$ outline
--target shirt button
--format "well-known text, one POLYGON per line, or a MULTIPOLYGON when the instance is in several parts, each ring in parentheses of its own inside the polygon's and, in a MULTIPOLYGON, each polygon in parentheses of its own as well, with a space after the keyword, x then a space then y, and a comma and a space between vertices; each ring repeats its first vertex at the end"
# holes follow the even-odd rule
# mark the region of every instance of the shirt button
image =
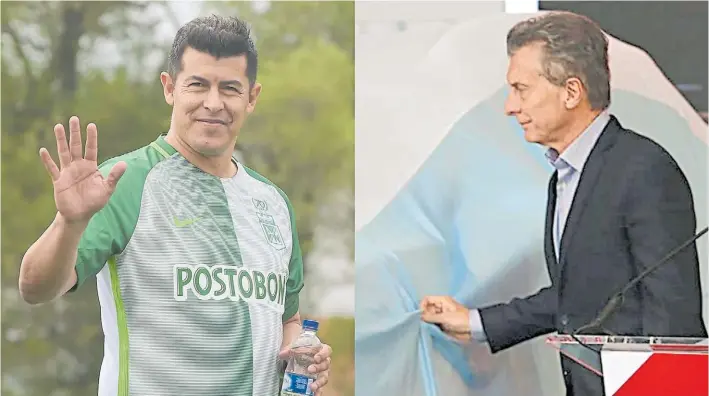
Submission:
POLYGON ((564 370, 563 373, 564 376, 568 376, 569 372, 566 370, 564 370))

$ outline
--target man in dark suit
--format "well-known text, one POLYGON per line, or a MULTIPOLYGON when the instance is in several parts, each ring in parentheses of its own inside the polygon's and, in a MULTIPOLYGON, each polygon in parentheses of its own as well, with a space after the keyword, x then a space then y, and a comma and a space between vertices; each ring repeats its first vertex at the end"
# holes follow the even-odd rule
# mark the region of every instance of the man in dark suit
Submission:
MULTIPOLYGON (((486 342, 494 353, 541 335, 556 331, 568 334, 592 320, 612 295, 638 274, 695 234, 696 222, 692 194, 686 178, 672 157, 655 142, 623 127, 607 110, 610 100, 608 41, 600 28, 586 17, 566 12, 554 12, 519 23, 507 35, 509 62, 507 78, 511 89, 505 105, 505 114, 515 117, 524 130, 526 140, 548 147, 547 157, 556 169, 549 183, 544 249, 551 284, 531 296, 472 310, 448 297, 434 296, 424 298, 421 303, 423 321, 438 324, 450 335, 460 340, 486 342)), ((629 291, 622 306, 605 324, 605 328, 621 335, 707 337, 703 319, 697 246, 692 245, 629 291)), ((562 368, 568 396, 598 396, 604 394, 602 378, 562 356, 562 368)))

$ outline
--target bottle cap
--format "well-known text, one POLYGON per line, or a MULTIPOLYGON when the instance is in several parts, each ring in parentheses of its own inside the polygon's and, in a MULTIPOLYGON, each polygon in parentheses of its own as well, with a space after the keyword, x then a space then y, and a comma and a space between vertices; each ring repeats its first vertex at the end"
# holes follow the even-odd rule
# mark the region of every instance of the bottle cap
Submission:
POLYGON ((307 320, 303 320, 302 325, 304 329, 314 330, 317 331, 318 329, 319 324, 317 321, 313 320, 309 320, 305 319, 307 320))

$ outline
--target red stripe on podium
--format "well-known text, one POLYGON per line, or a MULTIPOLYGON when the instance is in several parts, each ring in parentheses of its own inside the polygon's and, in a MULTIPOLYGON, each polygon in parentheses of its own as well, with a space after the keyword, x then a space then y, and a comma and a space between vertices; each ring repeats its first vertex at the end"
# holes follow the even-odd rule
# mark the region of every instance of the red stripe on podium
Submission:
POLYGON ((709 353, 709 345, 684 345, 676 344, 672 345, 668 344, 656 344, 651 346, 652 351, 677 351, 685 353, 687 352, 698 353, 709 353))
POLYGON ((613 396, 707 396, 709 392, 709 356, 701 354, 686 354, 654 353, 618 390, 613 396))

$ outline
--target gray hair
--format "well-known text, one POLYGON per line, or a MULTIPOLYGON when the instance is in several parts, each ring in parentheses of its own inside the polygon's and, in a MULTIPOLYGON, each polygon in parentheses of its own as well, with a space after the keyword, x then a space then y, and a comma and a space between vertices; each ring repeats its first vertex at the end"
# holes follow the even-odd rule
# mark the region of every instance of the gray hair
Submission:
POLYGON ((610 105, 610 73, 608 59, 608 40, 599 26, 589 18, 574 13, 572 12, 552 12, 517 23, 507 34, 507 55, 512 56, 517 50, 528 45, 539 43, 543 45, 544 53, 542 64, 544 77, 554 85, 561 86, 570 78, 575 77, 581 80, 588 93, 588 99, 593 109, 604 109, 610 105))

